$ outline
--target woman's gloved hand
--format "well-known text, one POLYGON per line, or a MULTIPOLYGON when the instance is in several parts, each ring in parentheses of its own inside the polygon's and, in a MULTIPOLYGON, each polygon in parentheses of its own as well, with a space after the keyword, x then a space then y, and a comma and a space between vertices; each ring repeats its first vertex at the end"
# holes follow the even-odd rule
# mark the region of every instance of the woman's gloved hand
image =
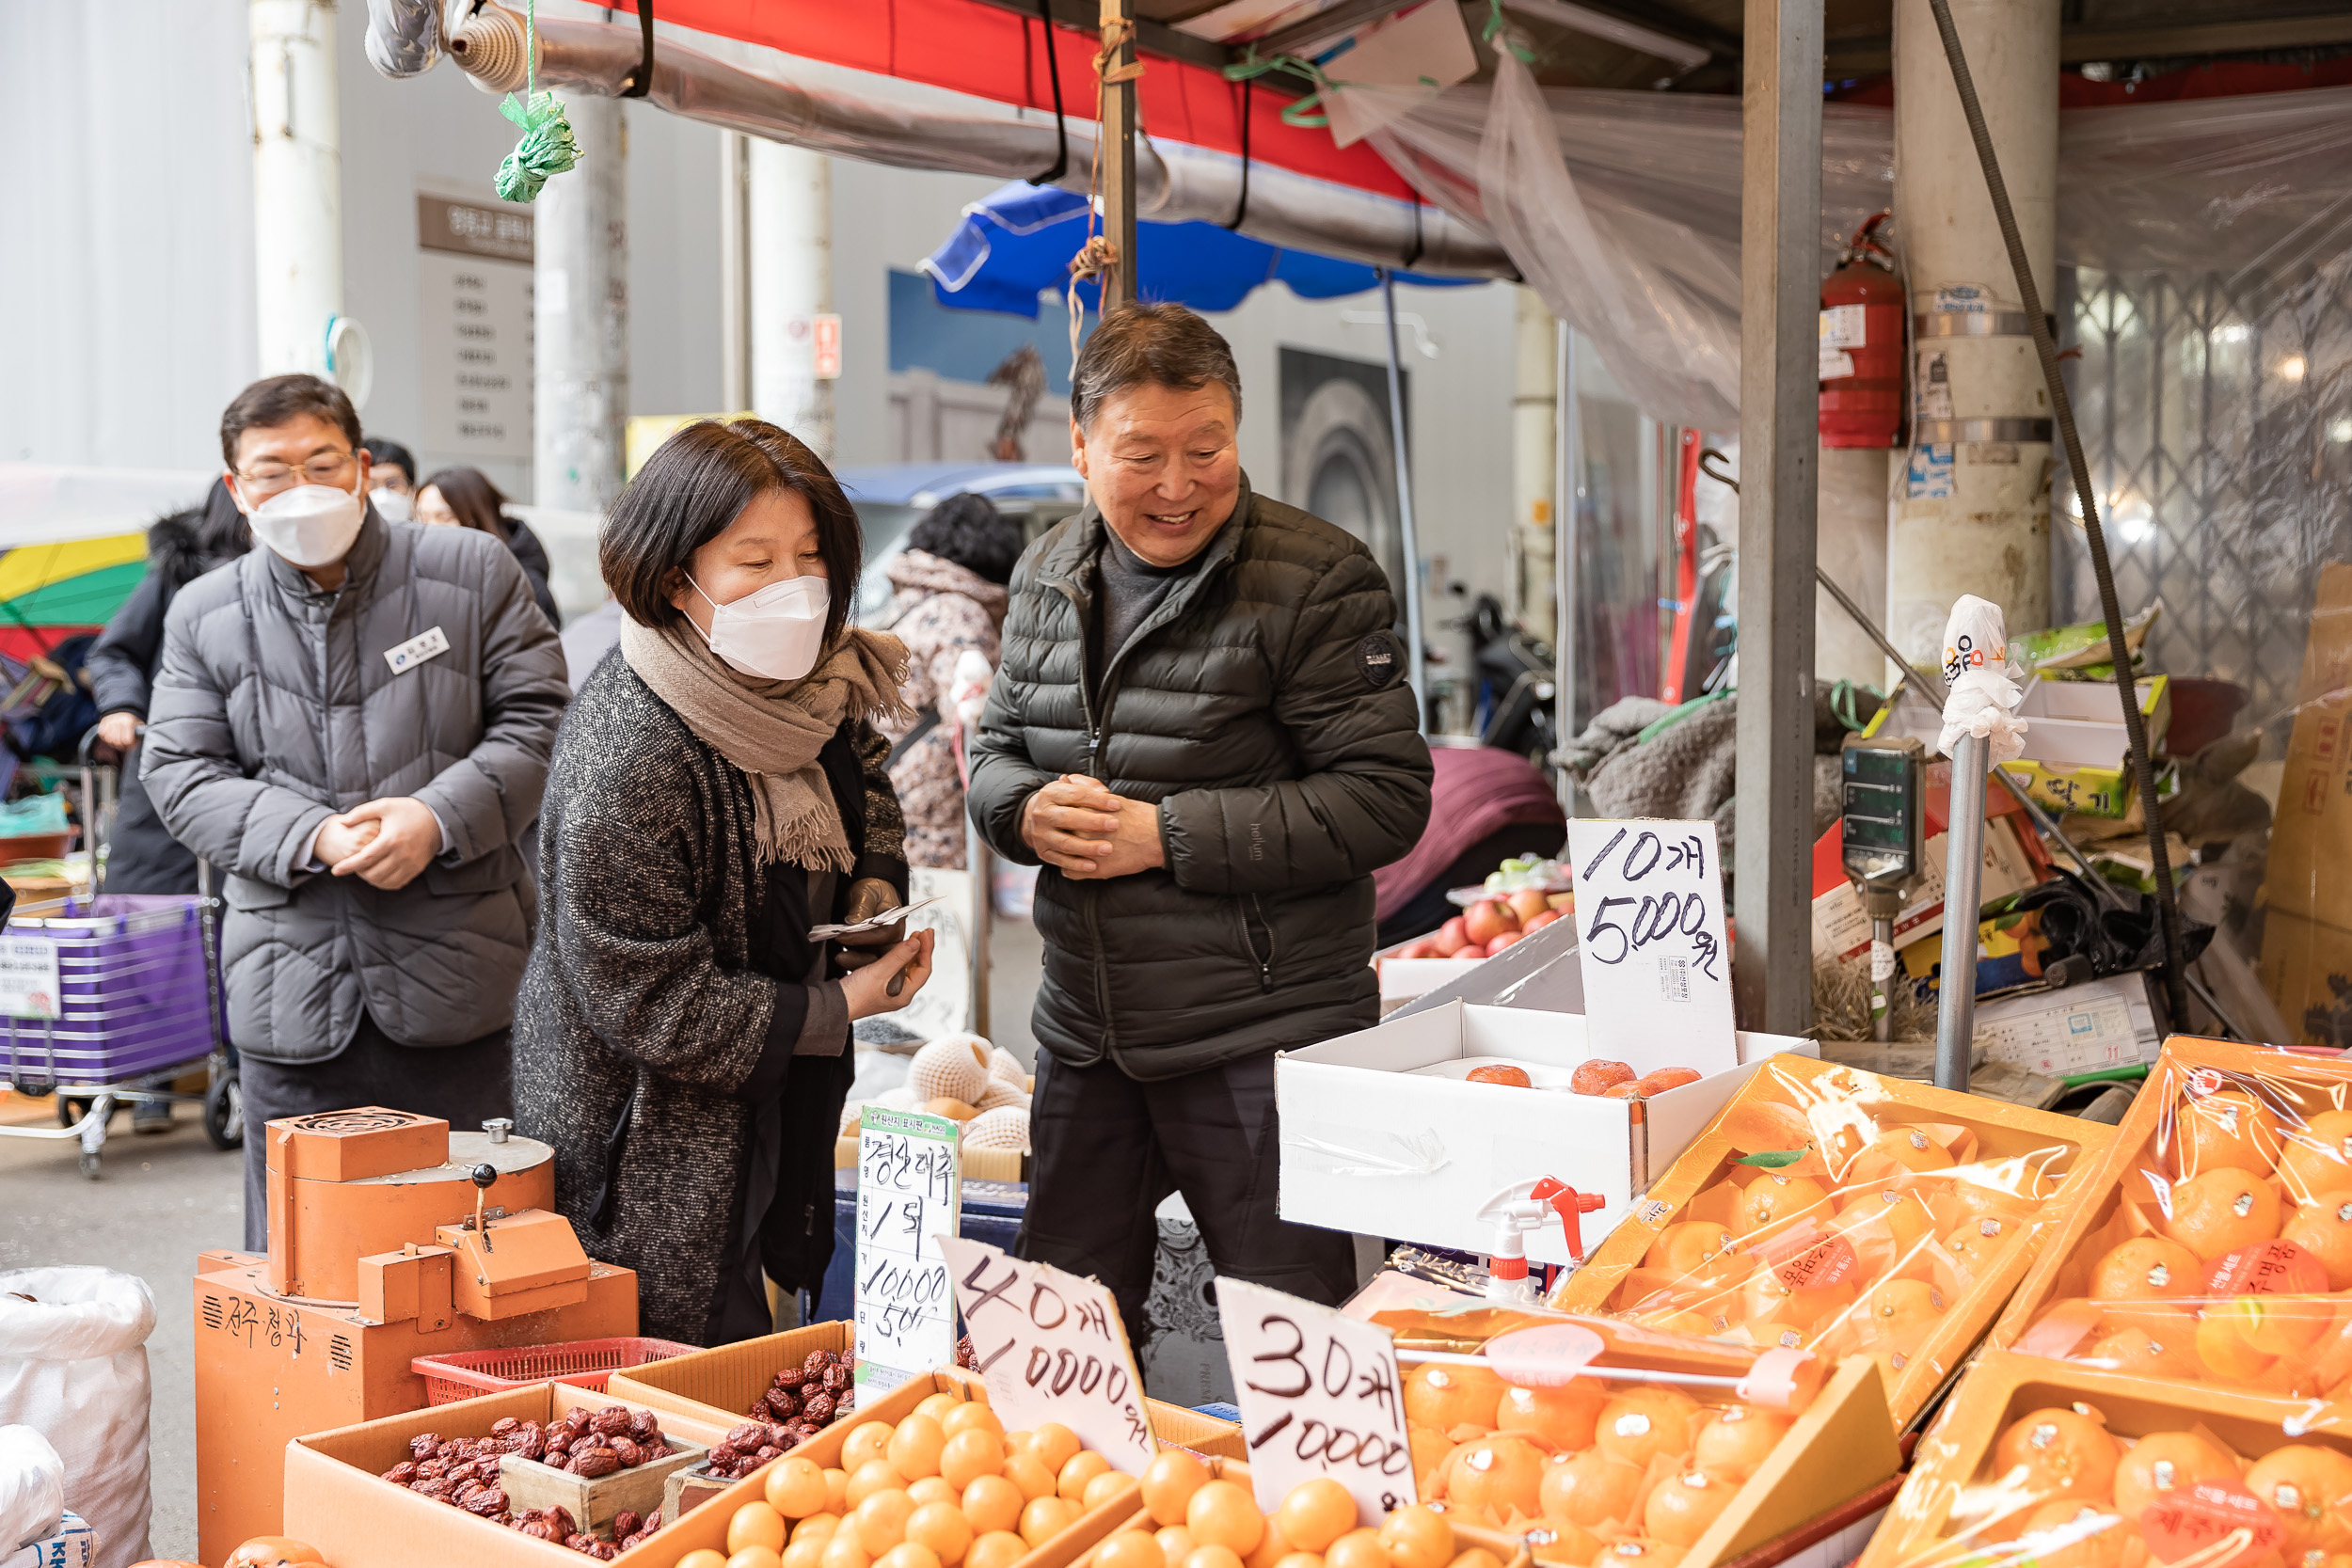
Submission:
MULTIPOLYGON (((902 919, 892 926, 840 938, 837 958, 842 967, 854 972, 872 964, 883 952, 905 940, 905 924, 902 919)), ((861 878, 851 882, 841 924, 858 924, 896 907, 900 902, 898 891, 889 881, 875 878, 861 878)))
POLYGON ((866 964, 841 981, 850 1022, 905 1007, 921 989, 931 974, 935 932, 927 928, 880 953, 868 955, 866 964))

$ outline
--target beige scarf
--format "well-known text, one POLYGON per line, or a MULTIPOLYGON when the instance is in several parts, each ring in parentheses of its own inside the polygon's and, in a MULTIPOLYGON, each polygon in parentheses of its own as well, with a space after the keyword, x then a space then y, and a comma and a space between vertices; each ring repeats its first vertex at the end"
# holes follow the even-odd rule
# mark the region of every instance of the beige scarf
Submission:
POLYGON ((851 626, 806 676, 787 682, 739 673, 718 657, 690 626, 647 628, 624 615, 619 644, 626 662, 706 742, 751 778, 755 803, 756 842, 762 862, 787 861, 808 869, 847 873, 853 863, 838 808, 818 759, 820 751, 848 718, 908 717, 913 712, 901 692, 910 656, 899 638, 851 626))

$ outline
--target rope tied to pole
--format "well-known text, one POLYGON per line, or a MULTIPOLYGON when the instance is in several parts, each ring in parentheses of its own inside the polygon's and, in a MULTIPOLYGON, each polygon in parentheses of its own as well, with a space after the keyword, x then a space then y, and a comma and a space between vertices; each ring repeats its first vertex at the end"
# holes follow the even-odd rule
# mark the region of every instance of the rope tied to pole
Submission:
POLYGON ((1144 64, 1140 59, 1133 60, 1122 66, 1114 64, 1120 50, 1136 37, 1136 29, 1132 20, 1121 18, 1105 18, 1100 24, 1101 46, 1093 56, 1093 68, 1103 87, 1136 80, 1144 73, 1144 64))
POLYGON ((1069 280, 1066 290, 1070 344, 1073 369, 1079 350, 1084 310, 1077 293, 1083 281, 1099 280, 1124 263, 1113 241, 1097 227, 1102 215, 1102 193, 1107 128, 1111 125, 1110 98, 1115 87, 1139 78, 1144 69, 1139 59, 1118 65, 1119 54, 1136 38, 1136 27, 1130 19, 1105 13, 1099 25, 1101 46, 1091 59, 1097 81, 1097 140, 1091 163, 1088 198, 1088 229, 1085 242, 1068 265, 1069 280))
POLYGON ((495 182, 498 196, 505 200, 532 203, 551 176, 574 169, 582 156, 562 103, 552 92, 535 89, 535 0, 529 0, 526 10, 526 86, 519 102, 511 94, 500 102, 500 113, 524 131, 520 140, 501 165, 495 182))

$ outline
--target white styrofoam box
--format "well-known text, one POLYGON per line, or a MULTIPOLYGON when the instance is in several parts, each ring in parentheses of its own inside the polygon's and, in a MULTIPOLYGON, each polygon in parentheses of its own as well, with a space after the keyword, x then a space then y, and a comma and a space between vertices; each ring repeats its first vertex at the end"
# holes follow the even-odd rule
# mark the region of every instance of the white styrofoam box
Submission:
MULTIPOLYGON (((1494 1248, 1494 1227, 1475 1218, 1478 1210, 1507 1185, 1549 1176, 1605 1201, 1581 1223, 1587 1254, 1629 1212, 1632 1199, 1701 1133, 1741 1084, 1771 1055, 1785 1052, 1818 1056, 1818 1046, 1796 1037, 1741 1032, 1737 1037, 1742 1066, 1637 1102, 1552 1090, 1467 1083, 1456 1077, 1478 1058, 1500 1058, 1524 1067, 1538 1083, 1566 1076, 1577 1064, 1597 1057, 1622 1059, 1640 1069, 1673 1065, 1671 1042, 1589 1042, 1584 1016, 1453 1002, 1276 1057, 1276 1081, 1280 1133, 1279 1214, 1287 1221, 1484 1254, 1494 1248)), ((1528 1238, 1527 1256, 1544 1263, 1568 1263, 1565 1236, 1555 1223, 1528 1238)))
POLYGON ((1574 919, 1565 919, 1549 924, 1457 978, 1442 982, 1394 1011, 1399 1014, 1426 1013, 1455 1000, 1471 1005, 1493 1005, 1531 1010, 1581 1013, 1584 1011, 1582 980, 1574 919))
POLYGON ((1381 958, 1376 962, 1380 996, 1384 1004, 1419 997, 1436 987, 1455 981, 1482 963, 1484 959, 1381 958))

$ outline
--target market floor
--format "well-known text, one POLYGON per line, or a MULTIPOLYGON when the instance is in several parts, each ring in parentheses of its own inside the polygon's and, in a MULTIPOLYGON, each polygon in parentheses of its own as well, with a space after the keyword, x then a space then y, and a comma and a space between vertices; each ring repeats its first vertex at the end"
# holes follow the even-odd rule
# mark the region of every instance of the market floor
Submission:
MULTIPOLYGON (((192 1107, 182 1107, 172 1132, 149 1136, 131 1135, 128 1111, 118 1114, 104 1151, 103 1177, 93 1181, 80 1175, 74 1142, 0 1136, 0 1269, 44 1264, 93 1264, 134 1274, 147 1282, 154 1296, 158 1322, 149 1342, 153 1513, 150 1538, 154 1557, 194 1560, 197 1552, 193 1379, 193 1269, 199 1250, 242 1245, 242 1155, 213 1148, 192 1107)), ((19 1101, 7 1106, 19 1117, 40 1107, 19 1101)), ((53 1116, 33 1124, 55 1127, 53 1116)))

